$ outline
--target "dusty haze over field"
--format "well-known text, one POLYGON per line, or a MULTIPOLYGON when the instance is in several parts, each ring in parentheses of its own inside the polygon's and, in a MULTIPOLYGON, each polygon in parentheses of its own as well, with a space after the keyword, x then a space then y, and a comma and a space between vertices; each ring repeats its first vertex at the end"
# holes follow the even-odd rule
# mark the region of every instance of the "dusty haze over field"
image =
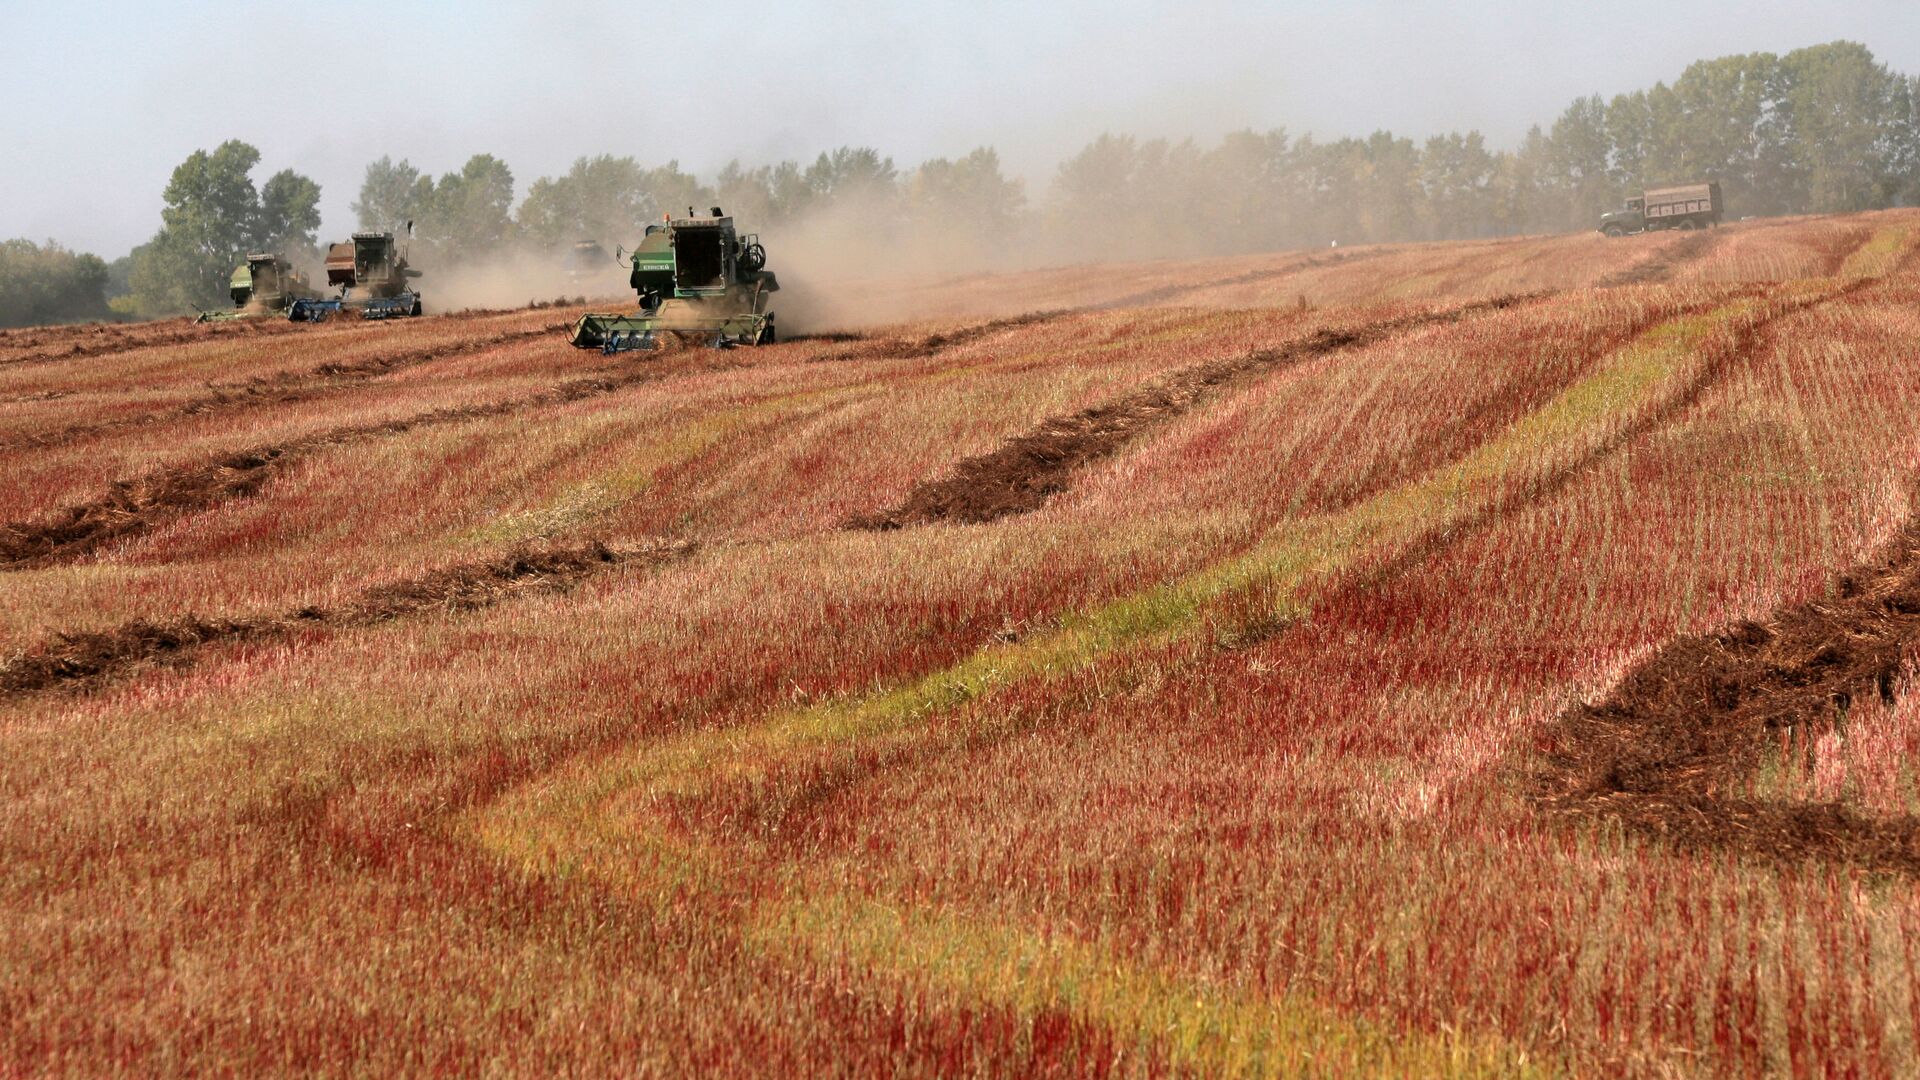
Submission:
POLYGON ((347 4, 231 15, 228 5, 34 5, 11 11, 0 49, 7 168, 0 171, 0 237, 50 238, 113 258, 154 233, 169 171, 192 151, 240 137, 262 150, 261 176, 290 167, 322 183, 323 237, 344 233, 366 162, 387 153, 437 175, 484 151, 507 160, 517 191, 586 153, 615 153, 710 173, 729 160, 803 159, 842 143, 874 145, 903 166, 991 143, 1037 197, 1057 162, 1103 131, 1206 138, 1249 125, 1331 137, 1387 128, 1413 136, 1478 128, 1497 146, 1511 146, 1532 122, 1549 122, 1575 95, 1633 90, 1677 75, 1690 60, 1750 50, 1781 51, 1838 38, 1862 41, 1895 70, 1920 70, 1920 6, 1904 0, 1859 0, 1754 13, 1750 4, 1712 0, 1678 9, 1655 0, 1622 0, 1600 15, 1584 3, 1507 0, 1475 5, 1359 0, 1336 13, 1310 2, 1150 4, 1131 0, 1073 0, 1036 11, 998 2, 833 3, 819 1, 742 7, 733 21, 658 4, 347 4), (1653 40, 1622 29, 1657 17, 1665 31, 1653 40))

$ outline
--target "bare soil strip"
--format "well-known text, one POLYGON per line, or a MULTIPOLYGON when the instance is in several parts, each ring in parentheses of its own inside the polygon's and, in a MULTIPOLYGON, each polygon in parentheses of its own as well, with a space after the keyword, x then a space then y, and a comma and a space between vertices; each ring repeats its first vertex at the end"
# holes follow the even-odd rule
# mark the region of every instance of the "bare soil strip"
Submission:
POLYGON ((342 387, 386 375, 397 370, 493 349, 565 330, 564 323, 532 329, 508 332, 344 363, 329 362, 310 369, 232 383, 209 383, 210 394, 187 402, 153 412, 65 426, 61 428, 0 440, 0 450, 54 445, 103 433, 239 408, 299 402, 342 387))
POLYGON ((1626 676, 1600 703, 1579 705, 1564 713, 1549 736, 1535 796, 1549 811, 1616 820, 1684 846, 1725 849, 1785 862, 1824 858, 1878 871, 1920 876, 1920 817, 1867 818, 1839 804, 1791 803, 1748 798, 1754 774, 1783 739, 1799 745, 1840 723, 1852 702, 1876 696, 1891 703, 1903 684, 1902 659, 1920 638, 1920 515, 1913 517, 1878 557, 1844 574, 1824 597, 1707 635, 1678 637, 1626 676))
POLYGON ((146 665, 185 666, 203 647, 284 638, 309 630, 362 627, 434 611, 468 611, 488 607, 523 594, 563 590, 593 574, 621 565, 655 566, 690 554, 695 548, 686 542, 617 549, 596 540, 568 545, 518 549, 495 559, 450 565, 409 580, 373 587, 336 607, 306 607, 281 614, 211 620, 192 615, 159 622, 134 621, 108 631, 57 633, 48 641, 0 667, 0 697, 17 696, 59 688, 81 688, 146 665))
POLYGON ((1702 231, 1691 233, 1665 249, 1653 253, 1646 259, 1626 269, 1604 277, 1594 284, 1598 289, 1667 282, 1682 264, 1699 259, 1722 241, 1720 234, 1702 231))
POLYGON ((1284 346, 1183 368, 1116 399, 1069 415, 1045 419, 1035 430, 1012 438, 993 451, 958 462, 951 474, 916 485, 899 507, 848 522, 850 529, 884 530, 939 522, 978 524, 1034 510, 1067 487, 1073 474, 1092 462, 1111 455, 1145 431, 1187 411, 1224 388, 1304 360, 1374 343, 1413 328, 1458 321, 1479 313, 1510 307, 1535 297, 1509 296, 1430 313, 1388 320, 1353 329, 1326 329, 1284 346))
POLYGON ((499 416, 596 397, 667 377, 741 365, 729 352, 693 354, 691 362, 675 364, 659 362, 565 382, 533 395, 476 405, 439 409, 388 422, 340 427, 290 441, 223 454, 208 461, 162 469, 131 479, 114 482, 102 496, 51 512, 33 520, 0 525, 0 571, 15 571, 56 565, 84 557, 109 542, 143 533, 160 522, 253 494, 290 465, 319 450, 428 427, 499 416))

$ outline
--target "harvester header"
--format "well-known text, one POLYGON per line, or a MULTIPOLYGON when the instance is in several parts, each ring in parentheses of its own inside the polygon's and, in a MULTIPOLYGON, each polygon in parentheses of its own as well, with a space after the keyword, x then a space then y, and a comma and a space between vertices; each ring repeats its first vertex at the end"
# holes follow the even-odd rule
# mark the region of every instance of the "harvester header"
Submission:
POLYGON ((653 348, 663 333, 720 347, 773 343, 776 337, 773 312, 767 310, 768 296, 779 288, 775 274, 765 269, 766 253, 755 234, 738 234, 733 219, 715 206, 707 217, 670 218, 647 226, 639 246, 630 254, 630 282, 640 299, 637 313, 597 313, 585 315, 574 325, 571 341, 576 347, 600 349, 604 353, 653 348))

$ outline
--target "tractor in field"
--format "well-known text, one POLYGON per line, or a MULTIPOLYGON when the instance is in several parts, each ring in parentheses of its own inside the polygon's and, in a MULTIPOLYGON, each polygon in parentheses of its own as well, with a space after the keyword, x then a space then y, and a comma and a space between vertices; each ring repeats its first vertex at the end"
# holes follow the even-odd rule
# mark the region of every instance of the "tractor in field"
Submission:
POLYGON ((318 322, 337 312, 354 312, 366 320, 418 316, 422 313, 422 297, 410 283, 422 273, 409 267, 405 252, 398 249, 393 232, 357 232, 346 242, 330 245, 325 262, 328 284, 339 288, 336 296, 295 301, 289 310, 289 320, 318 322))
POLYGON ((202 312, 195 322, 217 322, 269 317, 286 311, 299 300, 319 297, 304 274, 295 269, 289 261, 274 253, 252 253, 232 272, 228 289, 235 308, 229 310, 202 312))
POLYGON ((587 313, 572 328, 571 342, 575 347, 600 349, 605 354, 655 347, 665 334, 719 348, 772 343, 776 337, 773 312, 767 310, 768 296, 780 288, 774 273, 765 269, 766 253, 755 234, 738 235, 732 219, 715 206, 707 217, 666 218, 647 227, 638 247, 630 253, 630 283, 640 298, 637 312, 587 313))

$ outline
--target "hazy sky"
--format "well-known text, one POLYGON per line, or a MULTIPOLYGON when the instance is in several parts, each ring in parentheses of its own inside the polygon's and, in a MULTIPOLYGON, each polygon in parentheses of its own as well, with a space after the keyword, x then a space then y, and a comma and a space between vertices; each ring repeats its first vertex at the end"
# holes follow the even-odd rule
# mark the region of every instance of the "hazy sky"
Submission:
POLYGON ((1902 72, 1920 72, 1920 3, 1915 0, 1690 0, 1428 2, 1403 0, 1145 3, 1137 0, 1065 0, 1029 6, 983 0, 886 3, 807 0, 730 5, 453 3, 448 0, 282 4, 7 1, 0 46, 0 237, 50 238, 113 258, 154 232, 169 171, 191 151, 241 137, 263 152, 256 181, 289 166, 323 185, 323 238, 351 229, 350 204, 369 160, 390 153, 438 175, 478 152, 496 153, 514 169, 517 193, 586 153, 615 152, 708 174, 734 156, 753 162, 812 155, 836 144, 874 144, 902 166, 991 143, 1037 196, 1059 161, 1102 131, 1209 138, 1248 125, 1332 137, 1386 128, 1411 136, 1477 128, 1502 148, 1582 94, 1623 92, 1674 78, 1694 58, 1855 39, 1902 72))

